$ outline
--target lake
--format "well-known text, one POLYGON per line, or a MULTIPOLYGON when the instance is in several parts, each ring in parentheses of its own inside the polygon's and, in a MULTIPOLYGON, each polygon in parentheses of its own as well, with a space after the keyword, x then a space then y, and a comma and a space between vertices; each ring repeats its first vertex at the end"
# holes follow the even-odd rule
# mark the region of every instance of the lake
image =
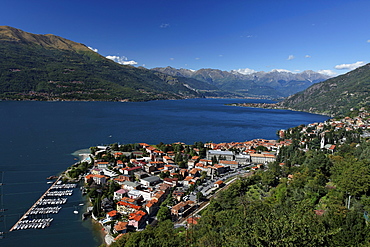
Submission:
MULTIPOLYGON (((2 202, 7 210, 0 225, 0 231, 8 231, 23 214, 47 190, 46 177, 60 173, 76 161, 72 153, 78 150, 104 144, 117 143, 122 144, 144 142, 151 144, 181 142, 192 144, 197 141, 208 142, 240 142, 258 138, 277 139, 276 131, 300 125, 328 120, 327 116, 284 110, 263 109, 227 106, 228 103, 254 103, 267 102, 259 100, 222 99, 191 99, 187 100, 174 100, 126 103, 110 102, 56 102, 0 101, 0 152, 1 156, 0 169, 3 173, 2 202)), ((82 222, 81 215, 72 214, 76 208, 83 201, 80 193, 77 189, 68 202, 55 217, 50 228, 15 231, 5 235, 4 239, 0 240, 0 246, 43 246, 47 245, 58 246, 100 246, 99 229, 94 231, 90 220, 82 222)))

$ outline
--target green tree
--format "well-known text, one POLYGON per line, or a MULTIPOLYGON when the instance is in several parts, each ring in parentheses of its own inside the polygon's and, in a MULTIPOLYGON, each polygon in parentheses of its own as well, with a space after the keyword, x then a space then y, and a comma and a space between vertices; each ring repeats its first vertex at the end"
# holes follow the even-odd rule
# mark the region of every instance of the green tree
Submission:
POLYGON ((166 206, 160 206, 159 211, 158 209, 157 217, 158 221, 164 221, 168 219, 171 219, 171 214, 170 209, 166 206))
POLYGON ((343 191, 347 193, 348 197, 347 207, 350 208, 350 201, 352 196, 357 197, 369 192, 370 186, 370 169, 368 164, 362 161, 358 160, 352 156, 350 156, 345 158, 341 157, 334 157, 335 160, 333 168, 333 180, 337 187, 343 191))

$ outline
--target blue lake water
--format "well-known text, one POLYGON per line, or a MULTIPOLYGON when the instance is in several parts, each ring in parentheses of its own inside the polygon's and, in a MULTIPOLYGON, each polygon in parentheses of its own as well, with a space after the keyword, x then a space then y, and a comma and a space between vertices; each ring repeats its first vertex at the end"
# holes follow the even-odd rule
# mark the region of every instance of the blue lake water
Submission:
MULTIPOLYGON (((270 139, 277 139, 276 133, 277 129, 285 129, 303 124, 326 121, 329 117, 301 112, 225 106, 226 103, 263 102, 267 101, 232 99, 191 99, 187 100, 141 102, 135 103, 100 102, 22 102, 4 101, 0 102, 0 171, 4 171, 4 179, 2 189, 4 207, 6 209, 4 221, 0 223, 0 231, 8 231, 25 211, 39 198, 48 187, 46 177, 60 173, 75 162, 74 158, 71 154, 77 150, 103 144, 118 143, 132 143, 145 142, 151 144, 181 142, 192 144, 197 141, 218 143, 222 142, 243 141, 259 138, 270 139)), ((82 222, 80 215, 74 215, 73 211, 82 199, 78 189, 63 208, 48 229, 15 231, 5 235, 4 239, 0 240, 0 246, 43 246, 47 245, 58 246, 99 246, 101 240, 96 232, 91 231, 92 225, 89 220, 82 222)))

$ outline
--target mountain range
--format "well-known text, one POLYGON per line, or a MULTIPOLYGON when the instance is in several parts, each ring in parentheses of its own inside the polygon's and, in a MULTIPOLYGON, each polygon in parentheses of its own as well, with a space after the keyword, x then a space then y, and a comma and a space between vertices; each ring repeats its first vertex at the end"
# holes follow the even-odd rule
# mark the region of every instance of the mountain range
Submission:
POLYGON ((59 100, 97 100, 120 101, 137 101, 163 99, 180 99, 210 96, 219 97, 228 97, 230 93, 219 91, 214 85, 189 78, 171 76, 158 72, 126 65, 121 65, 96 53, 83 44, 75 42, 50 34, 43 35, 29 33, 9 26, 0 26, 0 99, 59 100))
POLYGON ((234 93, 243 97, 266 98, 272 98, 274 99, 286 97, 303 90, 316 83, 330 78, 329 76, 309 70, 298 73, 294 73, 284 70, 273 70, 270 72, 255 72, 246 74, 236 70, 228 71, 224 71, 216 69, 201 69, 196 71, 187 69, 177 69, 170 67, 166 67, 164 68, 153 68, 152 70, 161 72, 169 75, 197 79, 197 80, 209 83, 217 87, 218 89, 234 93))
POLYGON ((170 67, 149 69, 119 64, 98 54, 83 44, 50 34, 45 35, 28 33, 16 28, 0 25, 0 99, 27 100, 82 100, 127 101, 142 101, 162 99, 179 99, 209 97, 225 97, 261 98, 274 99, 284 97, 288 98, 276 104, 278 107, 331 115, 345 114, 346 112, 368 106, 370 86, 370 64, 366 65, 343 75, 333 78, 309 70, 299 73, 293 73, 282 70, 274 70, 270 72, 258 72, 246 73, 242 70, 224 71, 213 69, 201 69, 196 71, 185 69, 177 69, 170 67))
POLYGON ((275 98, 285 97, 302 90, 316 82, 327 79, 327 76, 311 71, 307 71, 300 73, 292 73, 284 71, 260 72, 249 74, 243 74, 236 71, 224 71, 213 69, 203 69, 196 71, 168 67, 151 69, 118 64, 89 49, 86 45, 79 43, 51 34, 42 35, 29 33, 9 26, 0 26, 0 53, 3 57, 0 61, 0 98, 5 99, 68 100, 98 100, 135 101, 161 99, 178 99, 202 97, 226 97, 275 98))

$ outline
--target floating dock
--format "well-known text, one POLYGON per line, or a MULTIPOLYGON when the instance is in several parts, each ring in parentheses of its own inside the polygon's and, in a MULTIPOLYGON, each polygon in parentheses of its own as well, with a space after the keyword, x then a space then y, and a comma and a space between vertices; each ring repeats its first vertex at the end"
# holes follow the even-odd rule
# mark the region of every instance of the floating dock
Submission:
POLYGON ((28 216, 46 215, 58 213, 61 208, 60 205, 66 203, 67 198, 61 196, 69 196, 73 194, 71 189, 76 187, 76 184, 61 184, 61 180, 62 176, 59 176, 57 179, 46 191, 31 207, 15 224, 9 231, 28 229, 38 229, 48 227, 53 220, 53 218, 40 218, 28 219, 28 216), (58 189, 70 189, 66 190, 58 191, 58 189), (53 198, 44 198, 46 197, 55 197, 53 198), (57 191, 51 191, 55 189, 57 191))

